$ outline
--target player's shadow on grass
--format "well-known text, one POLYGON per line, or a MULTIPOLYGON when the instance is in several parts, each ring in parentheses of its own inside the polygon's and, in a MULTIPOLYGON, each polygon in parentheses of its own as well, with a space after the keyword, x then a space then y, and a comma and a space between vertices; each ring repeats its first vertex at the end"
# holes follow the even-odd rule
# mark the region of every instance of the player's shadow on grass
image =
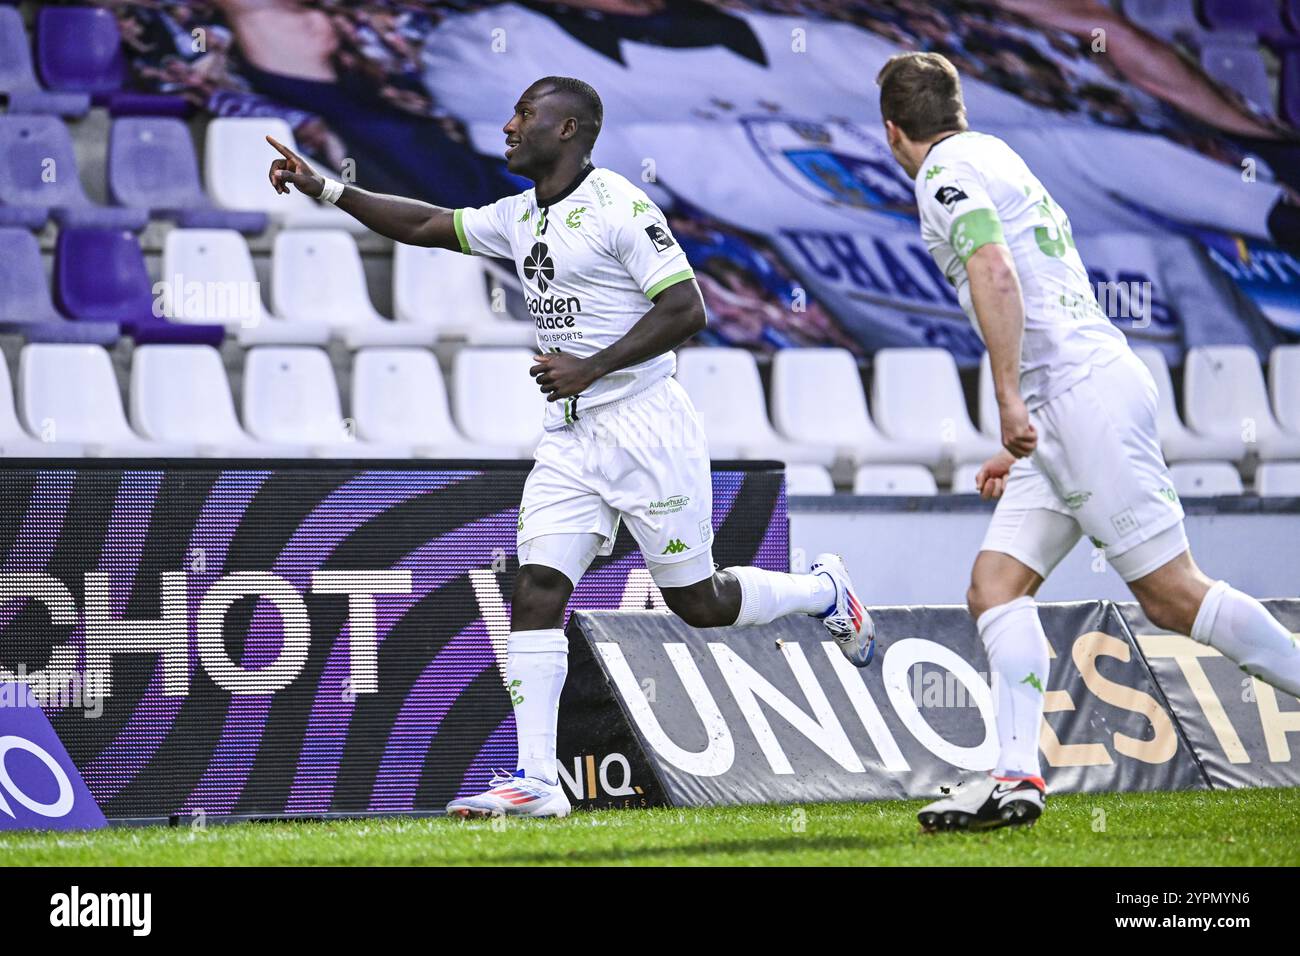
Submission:
POLYGON ((549 851, 514 853, 493 857, 487 862, 493 865, 580 863, 592 865, 632 861, 652 861, 656 858, 680 856, 694 858, 712 855, 726 856, 759 853, 767 855, 785 852, 796 853, 837 851, 868 850, 878 846, 895 846, 898 840, 865 836, 804 836, 793 834, 777 838, 736 840, 698 841, 682 844, 632 848, 618 847, 577 849, 560 853, 549 851))

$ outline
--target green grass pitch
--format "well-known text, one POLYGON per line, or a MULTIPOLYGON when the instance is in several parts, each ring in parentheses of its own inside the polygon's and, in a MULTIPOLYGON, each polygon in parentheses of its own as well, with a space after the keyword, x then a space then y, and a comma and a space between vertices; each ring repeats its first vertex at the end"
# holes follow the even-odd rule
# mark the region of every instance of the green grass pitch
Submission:
POLYGON ((1205 792, 1067 795, 1051 798, 1046 815, 1031 829, 968 834, 920 834, 914 815, 923 801, 580 812, 564 820, 461 821, 446 819, 385 819, 216 825, 199 830, 183 827, 116 828, 90 833, 0 833, 0 866, 267 865, 982 865, 1195 866, 1300 864, 1300 788, 1205 792))

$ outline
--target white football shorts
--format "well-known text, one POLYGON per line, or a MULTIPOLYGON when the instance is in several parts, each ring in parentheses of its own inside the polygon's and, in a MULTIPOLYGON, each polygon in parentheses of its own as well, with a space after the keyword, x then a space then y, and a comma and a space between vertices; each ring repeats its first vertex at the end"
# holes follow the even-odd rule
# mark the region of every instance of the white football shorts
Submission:
POLYGON ((620 521, 624 520, 639 546, 654 580, 662 587, 683 587, 711 576, 713 534, 711 469, 706 439, 691 400, 675 380, 668 377, 623 400, 580 413, 577 421, 559 430, 546 432, 535 452, 535 464, 526 481, 521 502, 517 538, 521 563, 556 564, 545 557, 555 551, 553 535, 599 535, 604 544, 595 552, 585 553, 581 568, 566 558, 561 568, 575 583, 596 553, 610 554, 620 521), (530 541, 547 536, 546 547, 529 547, 530 541))
POLYGON ((1034 454, 1013 464, 981 549, 1009 554, 1045 578, 1085 534, 1126 581, 1135 581, 1187 550, 1182 508, 1160 449, 1157 428, 1157 388, 1143 361, 1126 351, 1104 366, 1094 366, 1088 377, 1029 413, 1039 438, 1034 454))

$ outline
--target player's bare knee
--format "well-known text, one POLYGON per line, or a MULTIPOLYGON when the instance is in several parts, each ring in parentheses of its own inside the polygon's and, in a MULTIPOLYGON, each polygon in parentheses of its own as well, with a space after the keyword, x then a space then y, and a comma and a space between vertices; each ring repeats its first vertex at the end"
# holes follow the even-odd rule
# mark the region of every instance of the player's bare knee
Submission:
POLYGON ((572 590, 572 584, 562 571, 542 565, 530 565, 521 567, 516 577, 511 597, 512 619, 512 630, 528 630, 558 627, 562 622, 564 610, 572 590))
POLYGON ((711 581, 704 581, 694 585, 685 587, 660 589, 664 599, 670 610, 691 627, 702 628, 725 626, 734 622, 735 614, 729 621, 718 601, 711 581))
POLYGON ((1199 607, 1199 600, 1192 596, 1192 592, 1184 589, 1180 589, 1170 593, 1159 593, 1148 591, 1138 595, 1139 602, 1144 612, 1153 625, 1162 630, 1189 635, 1199 607))

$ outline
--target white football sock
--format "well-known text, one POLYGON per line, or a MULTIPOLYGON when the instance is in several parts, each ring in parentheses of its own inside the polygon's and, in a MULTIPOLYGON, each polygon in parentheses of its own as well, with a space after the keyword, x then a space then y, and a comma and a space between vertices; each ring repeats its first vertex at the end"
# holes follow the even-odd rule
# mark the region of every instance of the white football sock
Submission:
POLYGON ((1257 600, 1231 587, 1224 581, 1217 581, 1208 591, 1198 611, 1193 625, 1191 638, 1214 648, 1239 665, 1244 671, 1293 696, 1300 696, 1300 648, 1290 634, 1257 600))
POLYGON ((558 782, 556 770, 556 742, 559 700, 567 672, 567 641, 563 629, 550 629, 512 632, 508 637, 506 672, 507 689, 513 702, 517 729, 518 766, 529 777, 543 780, 552 785, 558 782))
POLYGON ((1048 647, 1034 598, 1026 596, 986 610, 978 619, 977 627, 989 658, 1000 750, 995 776, 1040 776, 1039 739, 1045 689, 1049 668, 1048 647))
POLYGON ((835 585, 827 573, 795 574, 765 570, 753 567, 731 567, 724 570, 737 578, 741 588, 741 609, 733 626, 745 626, 769 623, 781 617, 796 613, 811 614, 824 614, 835 603, 835 585))

